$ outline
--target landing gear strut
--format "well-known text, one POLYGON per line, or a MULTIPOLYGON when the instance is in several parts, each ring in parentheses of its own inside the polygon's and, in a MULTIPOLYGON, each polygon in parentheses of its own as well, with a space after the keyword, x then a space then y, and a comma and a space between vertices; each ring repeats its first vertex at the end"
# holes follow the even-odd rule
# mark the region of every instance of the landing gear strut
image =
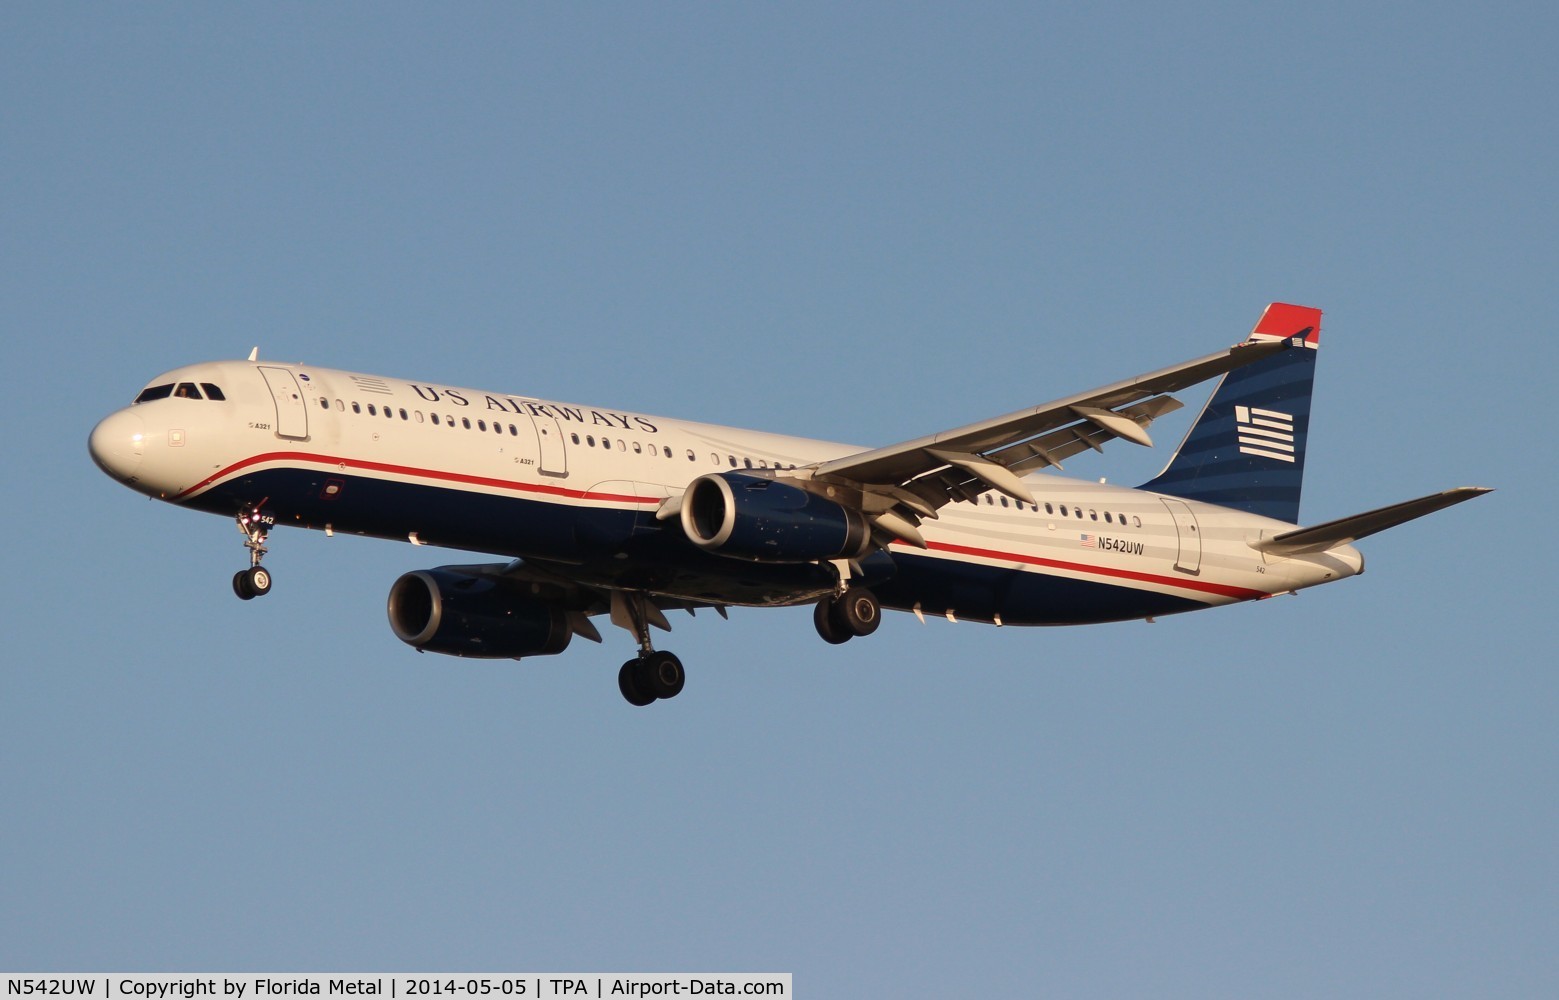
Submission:
POLYGON ((274 523, 274 516, 256 507, 246 509, 235 518, 239 529, 245 536, 245 546, 250 552, 250 568, 237 572, 233 578, 233 590, 240 599, 247 600, 268 594, 272 585, 271 573, 260 565, 263 555, 268 551, 265 545, 269 531, 274 523))
POLYGON ((647 706, 657 700, 673 698, 683 690, 686 678, 684 669, 679 659, 672 653, 654 650, 649 633, 649 616, 643 595, 621 595, 620 603, 614 596, 614 621, 628 625, 638 639, 641 655, 624 663, 620 669, 618 677, 619 689, 625 700, 637 707, 647 706))
POLYGON ((869 635, 875 631, 880 623, 880 605, 874 594, 865 587, 849 586, 842 593, 818 602, 814 612, 814 624, 820 636, 830 644, 840 644, 854 637, 869 635))

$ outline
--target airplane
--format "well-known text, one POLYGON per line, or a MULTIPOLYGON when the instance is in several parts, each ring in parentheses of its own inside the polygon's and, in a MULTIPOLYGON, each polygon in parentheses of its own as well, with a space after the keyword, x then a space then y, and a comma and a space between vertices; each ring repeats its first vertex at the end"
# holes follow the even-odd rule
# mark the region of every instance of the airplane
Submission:
POLYGON ((677 696, 686 684, 682 662, 652 642, 651 629, 670 630, 667 611, 811 605, 817 634, 832 645, 875 632, 883 608, 958 621, 1030 626, 1137 620, 1266 598, 1358 575, 1365 565, 1354 541, 1490 491, 1462 487, 1311 526, 1299 526, 1299 510, 1321 310, 1275 301, 1243 342, 1203 357, 972 424, 873 449, 490 391, 258 359, 202 363, 167 371, 91 430, 89 452, 104 473, 142 494, 235 521, 250 560, 232 579, 234 592, 246 601, 271 592, 267 540, 278 525, 341 532, 499 556, 505 561, 414 570, 393 582, 386 607, 393 634, 420 652, 513 659, 562 653, 575 636, 601 643, 597 615, 633 634, 639 652, 618 669, 619 694, 636 707, 677 696), (1214 378, 1220 380, 1162 473, 1135 489, 1057 476, 1063 461, 1117 439, 1149 447, 1148 425, 1184 405, 1171 394, 1214 378))

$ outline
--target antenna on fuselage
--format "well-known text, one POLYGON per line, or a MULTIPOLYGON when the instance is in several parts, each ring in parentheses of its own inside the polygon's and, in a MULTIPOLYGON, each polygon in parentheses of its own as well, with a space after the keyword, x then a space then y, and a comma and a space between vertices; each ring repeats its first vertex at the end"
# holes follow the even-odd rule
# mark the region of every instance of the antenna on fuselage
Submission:
POLYGON ((252 348, 247 360, 251 362, 257 361, 258 355, 258 345, 252 348))

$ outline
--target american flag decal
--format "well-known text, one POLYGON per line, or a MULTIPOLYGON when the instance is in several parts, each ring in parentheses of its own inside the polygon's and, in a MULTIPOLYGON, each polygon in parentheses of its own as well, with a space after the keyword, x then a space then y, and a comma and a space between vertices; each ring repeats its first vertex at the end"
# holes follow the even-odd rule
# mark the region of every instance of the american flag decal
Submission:
POLYGON ((378 378, 354 375, 350 378, 361 389, 365 391, 383 394, 392 394, 392 390, 386 381, 378 378))
POLYGON ((1081 547, 1090 548, 1097 548, 1097 535, 1084 533, 1080 535, 1080 543, 1081 547))
POLYGON ((1293 415, 1266 409, 1244 406, 1236 406, 1237 433, 1240 453, 1275 459, 1291 463, 1295 462, 1293 415))

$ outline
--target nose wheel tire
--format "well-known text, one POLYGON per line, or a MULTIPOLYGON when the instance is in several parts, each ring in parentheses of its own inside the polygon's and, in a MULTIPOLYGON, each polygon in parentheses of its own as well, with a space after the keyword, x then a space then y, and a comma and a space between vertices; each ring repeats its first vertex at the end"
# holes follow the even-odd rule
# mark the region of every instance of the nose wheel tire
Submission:
POLYGON ((268 594, 271 590, 272 580, 269 571, 260 566, 254 566, 246 570, 239 571, 233 578, 233 590, 240 599, 247 600, 268 594))

